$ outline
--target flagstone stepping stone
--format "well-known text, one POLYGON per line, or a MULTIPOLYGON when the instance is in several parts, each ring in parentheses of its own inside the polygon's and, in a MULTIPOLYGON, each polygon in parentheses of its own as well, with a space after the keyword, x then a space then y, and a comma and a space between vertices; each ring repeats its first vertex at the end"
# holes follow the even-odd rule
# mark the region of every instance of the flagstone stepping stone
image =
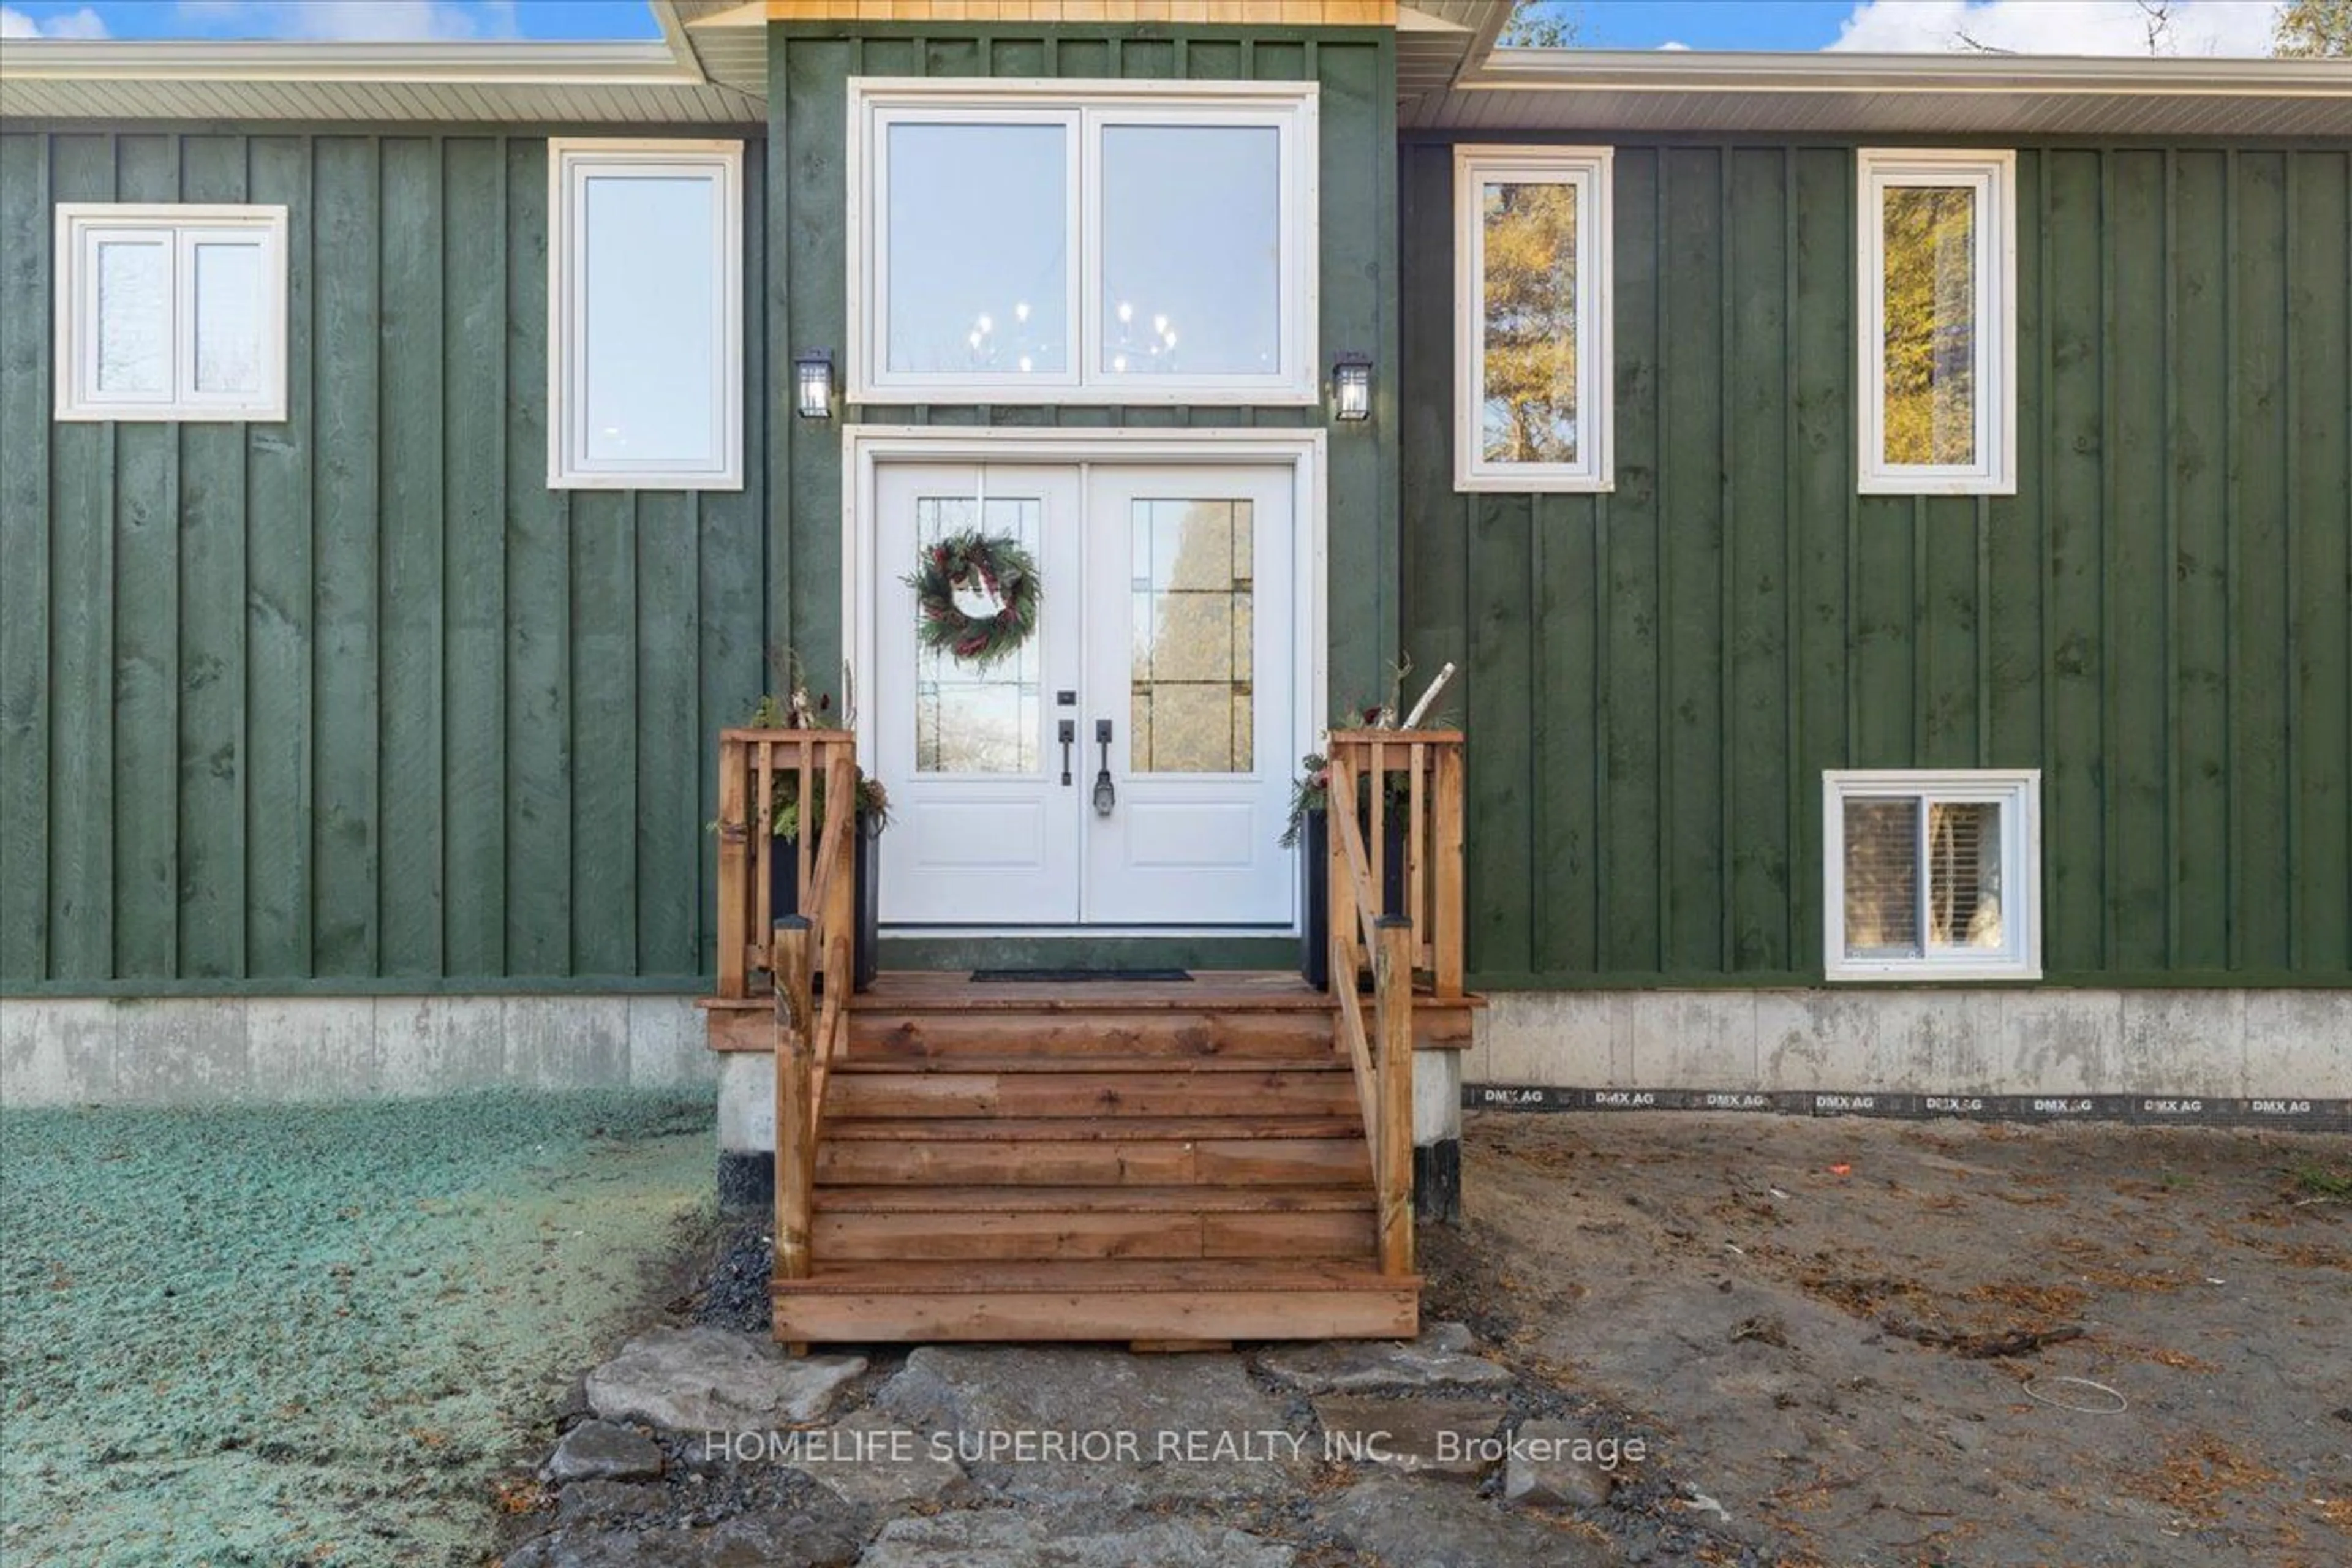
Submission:
POLYGON ((1304 1434, 1288 1430, 1284 1405, 1255 1385, 1237 1358, 1222 1354, 1142 1356, 1106 1350, 930 1346, 911 1352, 906 1367, 877 1394, 874 1407, 900 1423, 950 1436, 955 1457, 977 1483, 1015 1497, 1049 1502, 1132 1505, 1171 1499, 1273 1496, 1307 1479, 1316 1457, 1304 1434))
POLYGON ((705 1530, 669 1528, 630 1530, 574 1523, 528 1542, 503 1558, 503 1568, 846 1568, 858 1561, 866 1533, 855 1516, 830 1517, 820 1510, 772 1510, 739 1516, 705 1530))
POLYGON ((1474 1400, 1325 1395, 1311 1402, 1326 1436, 1322 1452, 1327 1458, 1414 1472, 1475 1479, 1500 1460, 1498 1435, 1504 1413, 1495 1405, 1474 1400))
POLYGON ((662 1327, 630 1341, 617 1356, 588 1374, 584 1386, 593 1414, 607 1421, 633 1420, 673 1430, 737 1433, 815 1420, 829 1409, 843 1386, 866 1369, 864 1358, 837 1356, 786 1357, 775 1343, 759 1336, 705 1327, 684 1329, 662 1327))
POLYGON ((599 1479, 627 1480, 659 1477, 664 1468, 663 1451, 650 1438, 628 1427, 600 1420, 589 1420, 575 1426, 562 1437, 541 1471, 541 1479, 561 1484, 599 1479))
POLYGON ((885 1527, 858 1563, 858 1568, 1289 1568, 1295 1555, 1290 1548, 1230 1528, 1187 1521, 1158 1521, 1128 1528, 1064 1532, 1036 1517, 1003 1511, 955 1513, 898 1520, 885 1527))
POLYGON ((1432 1323, 1418 1340, 1408 1343, 1368 1342, 1320 1343, 1269 1350, 1259 1358, 1260 1369, 1277 1382, 1307 1394, 1349 1393, 1405 1388, 1499 1388, 1515 1383, 1517 1374, 1499 1363, 1467 1353, 1471 1340, 1467 1330, 1458 1323, 1432 1323))
POLYGON ((1621 1472, 1576 1453, 1580 1442, 1588 1443, 1591 1434, 1563 1422, 1528 1421, 1514 1435, 1506 1472, 1503 1495, 1507 1501, 1551 1506, 1596 1507, 1607 1501, 1621 1472))
POLYGON ((842 1418, 826 1430, 828 1458, 801 1463, 799 1468, 844 1501, 887 1510, 908 1504, 935 1502, 966 1487, 965 1470, 953 1458, 940 1453, 931 1437, 872 1410, 860 1410, 842 1418))
POLYGON ((558 1519, 564 1523, 647 1513, 659 1510, 666 1499, 662 1490, 657 1487, 605 1479, 583 1479, 563 1487, 558 1502, 558 1519))
POLYGON ((1467 1489, 1438 1481, 1380 1476, 1358 1483, 1324 1509, 1324 1523, 1344 1544, 1372 1554, 1393 1568, 1597 1568, 1612 1561, 1611 1548, 1539 1521, 1535 1516, 1505 1513, 1467 1489))

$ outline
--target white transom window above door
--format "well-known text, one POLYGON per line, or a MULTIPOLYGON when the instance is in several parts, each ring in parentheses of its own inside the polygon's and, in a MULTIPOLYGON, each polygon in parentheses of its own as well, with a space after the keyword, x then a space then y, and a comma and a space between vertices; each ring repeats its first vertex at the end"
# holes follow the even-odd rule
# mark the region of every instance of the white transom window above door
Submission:
MULTIPOLYGON (((1281 847, 1292 763, 1308 743, 1311 609, 1302 605, 1300 472, 1285 464, 883 461, 862 481, 856 575, 857 656, 870 670, 859 719, 861 750, 891 796, 893 823, 880 876, 881 920, 898 928, 1292 929, 1299 879, 1294 856, 1281 847), (1018 550, 1040 585, 1033 632, 991 657, 968 657, 919 634, 929 605, 908 578, 942 544, 971 550, 973 541, 1002 568, 1018 550)), ((967 616, 992 613, 984 590, 953 599, 967 616)))
POLYGON ((856 79, 850 83, 848 395, 853 402, 1315 404, 1320 395, 1317 347, 1317 84, 1310 82, 1053 82, 856 79))

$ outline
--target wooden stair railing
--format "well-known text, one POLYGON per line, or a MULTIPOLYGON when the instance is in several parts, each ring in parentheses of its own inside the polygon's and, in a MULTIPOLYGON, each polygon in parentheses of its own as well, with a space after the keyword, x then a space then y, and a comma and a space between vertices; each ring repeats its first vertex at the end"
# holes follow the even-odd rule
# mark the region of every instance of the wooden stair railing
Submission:
POLYGON ((854 987, 854 834, 858 830, 855 739, 843 731, 723 731, 719 784, 719 996, 745 998, 761 971, 771 976, 775 1020, 776 1272, 780 1279, 806 1279, 812 1269, 811 1236, 818 1143, 827 1076, 845 1034, 848 998, 854 987), (786 849, 796 857, 797 910, 773 910, 773 857, 786 849), (772 830, 777 785, 788 780, 799 803, 801 832, 780 843, 772 830))
POLYGON ((1429 971, 1433 996, 1453 1000, 1463 995, 1463 738, 1458 731, 1335 731, 1328 742, 1329 943, 1336 1029, 1353 1068, 1375 1176, 1381 1268, 1387 1275, 1410 1275, 1414 1269, 1412 1164, 1413 989, 1416 966, 1429 971), (1400 909, 1387 908, 1389 816, 1392 803, 1404 808, 1400 909), (1359 987, 1367 965, 1372 979, 1373 1009, 1369 1030, 1359 987))
MULTIPOLYGON (((794 912, 772 909, 774 857, 782 851, 794 855, 800 912, 820 920, 838 911, 835 923, 846 938, 852 922, 853 872, 845 866, 836 880, 819 884, 828 861, 826 848, 805 831, 781 842, 774 837, 772 816, 779 782, 792 781, 803 804, 814 799, 814 786, 822 784, 828 799, 851 798, 856 784, 855 736, 844 731, 732 728, 719 732, 719 810, 717 997, 725 1002, 756 995, 773 969, 770 945, 776 917, 794 912)), ((851 847, 845 834, 839 842, 839 856, 845 858, 851 847)), ((803 808, 803 822, 814 822, 817 815, 803 808)))

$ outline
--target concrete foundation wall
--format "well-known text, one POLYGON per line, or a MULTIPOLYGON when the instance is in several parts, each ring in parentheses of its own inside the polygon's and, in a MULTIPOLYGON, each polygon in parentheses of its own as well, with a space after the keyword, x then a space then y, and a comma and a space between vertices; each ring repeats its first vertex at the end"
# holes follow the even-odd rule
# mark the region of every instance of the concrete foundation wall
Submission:
POLYGON ((1848 990, 1502 992, 1479 1016, 1462 1077, 1473 1084, 1665 1089, 2025 1095, 2164 1094, 2197 1097, 2352 1097, 2352 990, 1848 990))
POLYGON ((719 1070, 706 1046, 703 1016, 688 995, 525 996, 93 1000, 0 999, 0 1102, 11 1106, 289 1101, 429 1094, 479 1088, 687 1087, 712 1083, 719 1070))

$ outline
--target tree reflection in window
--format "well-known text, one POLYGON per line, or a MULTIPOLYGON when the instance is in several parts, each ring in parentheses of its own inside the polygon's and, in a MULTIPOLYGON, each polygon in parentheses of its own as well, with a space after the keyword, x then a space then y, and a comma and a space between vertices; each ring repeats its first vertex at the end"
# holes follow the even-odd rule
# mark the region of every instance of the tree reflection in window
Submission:
POLYGON ((1883 193, 1885 322, 1884 332, 1884 459, 1890 464, 1927 466, 1968 465, 1977 462, 1976 331, 1976 192, 1969 187, 1889 186, 1883 193))
POLYGON ((1578 187, 1571 183, 1489 182, 1483 185, 1484 365, 1482 451, 1486 462, 1570 464, 1579 460, 1577 275, 1578 187))

